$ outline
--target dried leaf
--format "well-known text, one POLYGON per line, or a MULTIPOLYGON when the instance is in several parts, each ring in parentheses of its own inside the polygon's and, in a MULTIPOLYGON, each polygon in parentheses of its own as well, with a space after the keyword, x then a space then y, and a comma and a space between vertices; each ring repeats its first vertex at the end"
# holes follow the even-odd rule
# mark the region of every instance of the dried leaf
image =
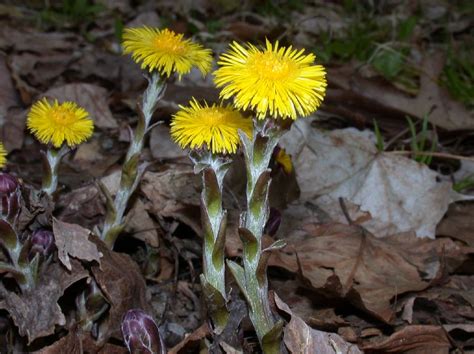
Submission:
POLYGON ((97 249, 96 245, 89 240, 90 231, 78 225, 66 223, 53 218, 53 231, 58 252, 58 257, 61 262, 67 269, 71 270, 71 262, 69 256, 82 260, 89 261, 87 262, 95 261, 99 263, 102 255, 97 249))
POLYGON ((310 327, 300 318, 292 313, 289 307, 275 294, 275 303, 278 309, 291 316, 291 320, 285 328, 284 331, 284 342, 290 353, 307 354, 317 353, 324 354, 336 354, 340 353, 355 354, 362 353, 356 345, 346 342, 343 338, 336 334, 315 330, 310 327))
POLYGON ((196 344, 196 342, 199 342, 204 338, 210 334, 210 330, 208 324, 204 323, 192 333, 191 334, 187 334, 183 340, 178 344, 169 350, 168 349, 168 354, 176 354, 180 353, 183 348, 187 348, 189 345, 196 344))
POLYGON ((75 83, 53 88, 44 93, 41 97, 48 97, 62 101, 73 101, 84 108, 89 114, 95 125, 100 128, 117 128, 118 125, 111 112, 108 105, 107 100, 108 93, 106 89, 97 85, 82 83, 75 83))
POLYGON ((100 324, 98 343, 104 343, 111 337, 122 339, 120 327, 123 315, 130 309, 135 308, 143 309, 145 311, 149 311, 149 305, 146 296, 146 284, 138 266, 127 254, 117 253, 112 251, 98 238, 93 239, 100 253, 104 255, 101 261, 100 265, 95 264, 90 268, 94 278, 110 304, 110 308, 106 317, 100 324))
POLYGON ((436 232, 437 236, 447 236, 464 242, 471 247, 474 247, 474 204, 471 203, 467 204, 454 204, 450 206, 444 218, 437 227, 436 232))
POLYGON ((141 200, 137 199, 134 203, 130 211, 128 212, 127 217, 128 222, 125 228, 125 231, 130 233, 135 238, 144 242, 153 247, 159 247, 158 229, 153 220, 148 213, 147 207, 145 205, 141 200))
POLYGON ((0 286, 0 294, 3 299, 0 303, 0 308, 9 312, 21 336, 26 336, 28 344, 37 338, 53 334, 57 325, 62 326, 66 325, 66 319, 57 302, 67 288, 76 282, 88 276, 88 273, 77 260, 71 260, 70 271, 66 271, 63 267, 56 263, 51 264, 45 271, 41 273, 37 286, 32 290, 19 295, 0 286))
POLYGON ((168 127, 163 125, 159 125, 152 130, 150 136, 150 148, 153 158, 158 159, 171 159, 183 157, 187 157, 188 152, 179 147, 170 137, 170 132, 168 127))
POLYGON ((331 224, 321 225, 304 223, 295 231, 287 235, 286 240, 288 244, 285 250, 271 255, 269 265, 281 267, 293 272, 298 271, 311 288, 320 292, 324 296, 333 296, 347 298, 350 302, 386 322, 391 321, 395 310, 390 301, 398 295, 410 291, 419 291, 429 287, 429 279, 433 279, 439 272, 441 264, 437 254, 437 242, 426 239, 418 239, 412 234, 398 235, 380 240, 368 233, 362 232, 359 227, 340 224, 331 224), (425 280, 420 276, 425 274, 425 280))
POLYGON ((170 164, 164 172, 145 172, 141 186, 141 190, 151 203, 151 211, 159 216, 176 218, 191 227, 197 234, 201 235, 200 212, 199 207, 200 201, 201 179, 199 175, 194 174, 192 167, 189 165, 170 164))
POLYGON ((439 182, 437 173, 409 158, 389 153, 377 153, 372 132, 360 132, 352 128, 327 132, 313 129, 309 120, 300 120, 295 123, 289 133, 283 137, 282 144, 292 156, 295 167, 297 180, 301 191, 301 201, 313 201, 335 219, 342 222, 346 221, 339 203, 339 198, 345 199, 353 221, 359 219, 362 225, 379 237, 414 230, 418 236, 434 238, 436 226, 446 211, 451 202, 465 198, 453 191, 451 182, 439 182), (314 171, 320 171, 315 179, 314 171))
POLYGON ((387 339, 377 343, 372 343, 364 346, 363 349, 372 353, 396 353, 419 354, 424 353, 447 354, 449 353, 450 343, 443 328, 439 326, 423 325, 415 325, 411 326, 407 326, 393 334, 387 339))

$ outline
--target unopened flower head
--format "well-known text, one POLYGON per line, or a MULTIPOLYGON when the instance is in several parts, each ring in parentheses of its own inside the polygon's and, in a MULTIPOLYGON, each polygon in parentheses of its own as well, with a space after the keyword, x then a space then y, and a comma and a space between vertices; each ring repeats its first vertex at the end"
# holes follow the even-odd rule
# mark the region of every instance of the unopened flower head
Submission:
POLYGON ((238 133, 239 129, 246 133, 248 136, 252 136, 252 121, 242 116, 240 112, 228 106, 214 104, 210 106, 206 103, 200 105, 194 98, 190 103, 189 107, 180 106, 181 109, 173 116, 171 124, 171 135, 174 141, 183 148, 197 149, 206 147, 213 153, 235 153, 239 143, 239 137, 238 133))
POLYGON ((228 52, 221 55, 218 63, 221 67, 214 73, 216 86, 222 87, 221 98, 226 99, 233 97, 235 106, 240 109, 253 109, 260 120, 268 116, 275 118, 290 118, 295 119, 299 116, 306 116, 317 110, 325 96, 326 86, 326 73, 324 67, 320 65, 314 65, 315 58, 314 54, 305 54, 304 49, 298 50, 288 47, 279 46, 278 40, 274 45, 267 40, 265 48, 260 49, 251 44, 243 46, 235 42, 231 44, 228 52))
POLYGON ((27 118, 27 125, 29 129, 39 141, 45 144, 51 143, 54 147, 59 148, 64 142, 71 147, 79 144, 90 138, 93 132, 93 122, 89 117, 88 112, 74 102, 69 102, 59 103, 56 99, 52 104, 45 98, 33 104, 27 118))
POLYGON ((5 166, 6 162, 7 162, 6 158, 7 154, 7 152, 4 147, 2 143, 0 143, 0 168, 5 166))
POLYGON ((180 79, 183 74, 188 74, 193 67, 198 68, 204 76, 210 71, 212 63, 212 51, 188 39, 183 39, 183 34, 178 34, 167 29, 160 30, 160 29, 144 26, 139 28, 126 28, 123 35, 123 43, 124 53, 131 53, 134 61, 140 64, 142 69, 146 68, 150 71, 157 70, 163 75, 169 77, 173 72, 177 72, 180 79))

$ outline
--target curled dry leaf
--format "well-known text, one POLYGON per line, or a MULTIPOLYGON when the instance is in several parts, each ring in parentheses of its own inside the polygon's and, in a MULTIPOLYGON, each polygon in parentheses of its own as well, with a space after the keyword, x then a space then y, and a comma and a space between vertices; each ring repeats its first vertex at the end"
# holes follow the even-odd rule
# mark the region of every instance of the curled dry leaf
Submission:
POLYGON ((122 317, 129 309, 138 308, 149 312, 149 306, 146 296, 146 284, 138 266, 128 255, 111 251, 100 239, 94 237, 94 241, 100 253, 104 255, 101 261, 100 265, 94 264, 91 268, 92 274, 98 285, 102 291, 110 306, 105 319, 100 323, 98 341, 100 343, 104 343, 111 337, 122 340, 122 336, 120 328, 122 317))
POLYGON ((79 261, 71 260, 69 271, 60 266, 58 263, 53 263, 41 273, 37 286, 32 290, 19 295, 0 286, 0 295, 2 299, 0 302, 0 308, 9 312, 21 336, 26 336, 28 344, 38 338, 53 334, 57 325, 62 326, 66 325, 66 319, 57 302, 67 288, 76 282, 88 276, 88 272, 83 268, 79 261))
POLYGON ((363 346, 363 349, 368 353, 397 353, 418 354, 423 353, 444 354, 448 354, 451 346, 449 339, 447 338, 445 330, 440 326, 422 325, 415 325, 405 327, 399 331, 396 332, 386 339, 375 343, 371 343, 363 346))
POLYGON ((67 269, 71 270, 71 261, 69 256, 89 262, 92 261, 100 262, 102 255, 98 250, 96 245, 89 240, 90 231, 78 225, 66 223, 53 218, 53 231, 58 252, 58 257, 61 262, 67 269))
POLYGON ((311 288, 325 296, 332 296, 346 298, 353 304, 384 321, 391 322, 395 309, 390 301, 400 294, 411 291, 419 291, 428 287, 431 279, 435 278, 440 271, 441 263, 437 253, 437 241, 416 238, 413 234, 402 234, 387 238, 379 239, 355 226, 340 224, 312 224, 307 222, 295 227, 293 232, 287 235, 286 241, 288 245, 285 250, 272 254, 268 265, 284 268, 293 272, 298 272, 311 288))
POLYGON ((337 354, 341 353, 352 354, 360 354, 362 353, 356 345, 347 342, 340 336, 334 333, 330 333, 317 330, 311 328, 299 317, 293 314, 290 308, 275 294, 275 303, 278 309, 290 316, 291 316, 291 320, 286 326, 284 330, 284 342, 290 353, 299 354, 311 354, 315 353, 326 354, 337 354))
POLYGON ((185 338, 178 344, 169 350, 168 349, 168 354, 176 354, 180 353, 182 349, 187 348, 190 346, 198 344, 199 342, 207 336, 210 335, 210 331, 209 327, 207 323, 204 323, 192 333, 185 336, 185 338))
POLYGON ((58 101, 74 101, 88 112, 95 125, 100 128, 117 128, 118 124, 112 115, 107 102, 108 93, 106 89, 96 85, 84 83, 74 83, 50 89, 41 96, 60 100, 58 101))
POLYGON ((414 230, 418 236, 434 238, 436 226, 446 211, 451 202, 466 198, 453 191, 451 182, 439 182, 437 173, 409 158, 385 152, 377 153, 372 132, 361 132, 351 128, 347 129, 325 132, 312 128, 310 120, 298 120, 283 138, 282 144, 292 156, 296 172, 296 176, 301 192, 301 200, 314 202, 335 219, 342 222, 346 221, 339 204, 339 198, 344 198, 353 220, 361 219, 363 226, 379 237, 414 230), (319 171, 315 179, 314 172, 319 171))
POLYGON ((201 235, 200 214, 199 206, 200 202, 201 176, 194 174, 191 165, 169 164, 164 172, 145 172, 140 189, 151 203, 151 207, 150 211, 157 215, 174 218, 184 223, 193 229, 197 234, 201 235))

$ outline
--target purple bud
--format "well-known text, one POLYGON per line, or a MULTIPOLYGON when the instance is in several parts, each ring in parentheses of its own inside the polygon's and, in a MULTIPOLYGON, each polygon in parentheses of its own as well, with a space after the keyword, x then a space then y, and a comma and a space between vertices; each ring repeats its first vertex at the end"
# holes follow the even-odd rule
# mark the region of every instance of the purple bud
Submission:
POLYGON ((18 182, 16 178, 7 173, 0 173, 0 194, 3 195, 8 195, 15 191, 18 186, 18 182))
POLYGON ((54 247, 54 236, 52 232, 48 230, 44 229, 36 229, 33 233, 30 239, 31 244, 31 248, 28 255, 29 259, 33 259, 35 255, 39 253, 44 256, 48 256, 53 251, 54 247))
POLYGON ((281 214, 279 210, 272 207, 270 209, 270 213, 269 217, 265 226, 264 232, 269 235, 271 236, 275 235, 279 228, 282 219, 281 214))
POLYGON ((0 211, 3 216, 10 216, 14 214, 18 211, 18 200, 19 194, 13 192, 17 191, 18 185, 17 179, 9 174, 5 173, 0 173, 0 200, 1 202, 0 206, 1 210, 0 211))
POLYGON ((164 352, 164 347, 156 324, 153 318, 140 309, 131 309, 124 315, 121 327, 124 341, 130 353, 137 353, 152 354, 164 352))

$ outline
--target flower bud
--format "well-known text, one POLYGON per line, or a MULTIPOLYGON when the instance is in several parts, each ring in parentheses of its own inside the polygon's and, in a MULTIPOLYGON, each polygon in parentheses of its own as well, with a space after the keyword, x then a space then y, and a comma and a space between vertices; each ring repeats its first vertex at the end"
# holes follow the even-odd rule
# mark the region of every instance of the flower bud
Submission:
POLYGON ((19 193, 15 193, 19 185, 17 179, 9 174, 5 173, 0 173, 0 214, 4 217, 9 217, 13 215, 18 211, 19 193))
POLYGON ((125 343, 130 353, 139 353, 152 354, 165 352, 163 344, 156 324, 153 318, 140 309, 131 309, 123 317, 121 329, 125 343))
POLYGON ((272 207, 270 209, 270 214, 264 229, 264 232, 268 235, 272 236, 275 235, 279 228, 282 219, 281 214, 279 210, 272 207))
POLYGON ((29 260, 33 259, 36 254, 41 254, 39 255, 48 256, 53 251, 54 247, 54 236, 52 232, 48 230, 44 229, 36 229, 33 233, 30 239, 31 247, 28 256, 29 260))
POLYGON ((15 191, 18 186, 18 182, 16 178, 7 173, 0 173, 0 195, 8 195, 15 191))

